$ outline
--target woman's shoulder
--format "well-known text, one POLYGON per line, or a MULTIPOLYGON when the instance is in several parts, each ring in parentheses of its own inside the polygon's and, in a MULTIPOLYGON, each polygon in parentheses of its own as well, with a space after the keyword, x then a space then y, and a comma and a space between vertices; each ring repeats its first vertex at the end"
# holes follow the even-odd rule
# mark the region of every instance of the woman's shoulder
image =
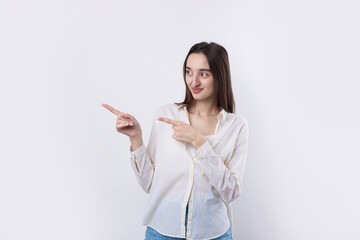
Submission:
POLYGON ((244 126, 248 127, 248 122, 246 118, 240 113, 231 113, 227 112, 227 118, 231 121, 235 121, 237 125, 241 127, 244 126))
POLYGON ((182 104, 172 103, 166 103, 168 104, 163 104, 158 106, 157 109, 158 110, 175 110, 173 109, 177 110, 181 107, 186 105, 182 104))
POLYGON ((155 112, 156 114, 169 112, 173 112, 178 111, 181 106, 184 106, 180 104, 179 105, 175 103, 168 103, 166 104, 158 105, 156 108, 155 112))

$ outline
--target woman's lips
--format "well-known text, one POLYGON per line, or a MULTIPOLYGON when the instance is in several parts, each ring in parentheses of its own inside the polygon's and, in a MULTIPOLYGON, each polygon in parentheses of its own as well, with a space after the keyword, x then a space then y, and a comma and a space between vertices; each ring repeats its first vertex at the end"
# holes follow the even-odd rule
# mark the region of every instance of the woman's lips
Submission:
POLYGON ((202 91, 204 89, 200 88, 192 88, 194 93, 198 93, 202 91))

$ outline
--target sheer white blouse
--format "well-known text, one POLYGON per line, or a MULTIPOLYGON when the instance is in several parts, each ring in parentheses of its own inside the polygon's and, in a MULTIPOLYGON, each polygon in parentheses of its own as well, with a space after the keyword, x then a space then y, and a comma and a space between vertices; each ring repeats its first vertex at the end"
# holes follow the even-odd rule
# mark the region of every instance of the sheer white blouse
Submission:
POLYGON ((185 105, 167 104, 158 107, 154 115, 149 141, 145 148, 144 142, 135 152, 130 150, 131 164, 138 182, 144 191, 149 194, 148 206, 142 222, 145 226, 151 227, 160 233, 171 237, 184 238, 197 240, 215 238, 224 234, 231 227, 234 234, 232 209, 231 204, 240 194, 242 190, 244 173, 248 148, 248 135, 249 129, 247 121, 240 115, 226 112, 223 108, 218 116, 215 134, 206 136, 207 140, 197 151, 192 145, 177 141, 172 137, 173 129, 171 125, 157 120, 157 116, 182 121, 189 124, 189 116, 185 105), (185 237, 185 213, 187 204, 189 204, 187 229, 185 237))

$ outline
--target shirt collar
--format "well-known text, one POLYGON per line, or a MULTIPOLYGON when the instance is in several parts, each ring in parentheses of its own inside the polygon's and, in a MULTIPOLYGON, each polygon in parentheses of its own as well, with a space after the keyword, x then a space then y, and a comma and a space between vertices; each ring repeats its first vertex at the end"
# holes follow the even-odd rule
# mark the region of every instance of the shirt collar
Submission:
MULTIPOLYGON (((226 120, 225 119, 227 115, 227 113, 222 107, 221 110, 218 115, 217 117, 218 119, 221 118, 222 120, 226 120)), ((185 104, 181 104, 178 106, 178 110, 181 110, 179 109, 183 110, 183 109, 187 110, 187 108, 185 104)))

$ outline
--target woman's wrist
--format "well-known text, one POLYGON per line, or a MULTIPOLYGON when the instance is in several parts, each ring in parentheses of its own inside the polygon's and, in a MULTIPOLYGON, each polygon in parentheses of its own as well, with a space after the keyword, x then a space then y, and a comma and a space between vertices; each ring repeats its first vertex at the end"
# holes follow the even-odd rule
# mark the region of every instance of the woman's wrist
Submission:
POLYGON ((135 137, 130 137, 131 145, 131 146, 130 150, 133 151, 137 150, 142 144, 143 140, 142 141, 142 136, 137 136, 135 137))
POLYGON ((198 134, 194 140, 192 145, 193 145, 196 150, 198 150, 207 140, 202 134, 198 134))

